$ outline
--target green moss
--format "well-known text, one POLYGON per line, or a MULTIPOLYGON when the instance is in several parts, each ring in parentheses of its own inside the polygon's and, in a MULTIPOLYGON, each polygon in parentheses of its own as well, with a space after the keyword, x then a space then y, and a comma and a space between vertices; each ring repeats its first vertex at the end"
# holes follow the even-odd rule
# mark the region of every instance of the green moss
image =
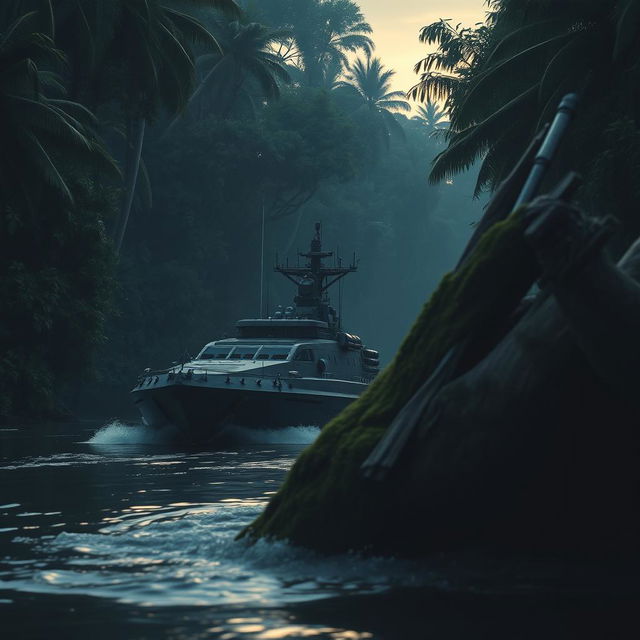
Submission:
POLYGON ((436 367, 440 360, 453 345, 470 337, 480 339, 484 328, 493 326, 511 312, 530 286, 536 274, 534 257, 523 239, 521 218, 515 214, 486 232, 468 263, 459 271, 446 275, 423 309, 392 362, 376 379, 361 397, 325 426, 315 443, 304 451, 293 466, 281 488, 264 511, 241 535, 287 539, 294 543, 329 551, 383 546, 389 518, 397 501, 392 484, 374 488, 361 478, 359 470, 362 463, 380 439, 389 423, 436 367))

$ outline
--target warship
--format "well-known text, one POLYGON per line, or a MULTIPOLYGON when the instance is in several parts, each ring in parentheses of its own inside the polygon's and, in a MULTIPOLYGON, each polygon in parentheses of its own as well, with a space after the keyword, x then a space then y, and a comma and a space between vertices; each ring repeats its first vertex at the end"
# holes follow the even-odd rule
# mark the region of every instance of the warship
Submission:
POLYGON ((271 317, 240 320, 236 322, 237 337, 214 340, 206 344, 196 358, 159 371, 146 369, 131 392, 145 425, 160 428, 171 427, 178 438, 194 442, 208 442, 236 427, 273 429, 292 426, 311 425, 322 426, 363 392, 379 371, 379 352, 364 346, 360 337, 343 330, 338 312, 330 304, 328 289, 357 269, 356 257, 347 267, 336 256, 333 266, 327 266, 324 261, 335 253, 322 251, 321 224, 316 222, 314 235, 307 253, 299 252, 297 265, 280 264, 276 258, 275 270, 298 287, 293 306, 278 307, 271 317))

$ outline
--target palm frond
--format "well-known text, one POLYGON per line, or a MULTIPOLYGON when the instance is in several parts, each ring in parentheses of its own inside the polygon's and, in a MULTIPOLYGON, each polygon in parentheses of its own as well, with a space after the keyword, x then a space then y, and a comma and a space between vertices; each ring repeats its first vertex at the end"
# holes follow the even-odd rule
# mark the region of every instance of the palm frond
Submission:
POLYGON ((29 131, 24 131, 21 140, 22 145, 27 149, 34 163, 38 165, 42 175, 48 183, 62 195, 68 202, 73 203, 73 197, 70 189, 51 157, 44 148, 36 136, 29 131))
POLYGON ((429 177, 430 183, 435 183, 443 179, 450 178, 457 173, 470 167, 480 156, 486 152, 492 143, 496 139, 517 120, 515 115, 528 104, 535 104, 538 86, 535 84, 501 107, 480 123, 475 124, 460 132, 454 132, 450 135, 449 146, 436 157, 429 177))
POLYGON ((334 45, 352 52, 360 49, 367 50, 371 50, 375 47, 373 41, 367 36, 359 34, 348 34, 337 37, 334 41, 334 45))
POLYGON ((210 47, 214 50, 220 52, 221 48, 217 40, 204 25, 190 16, 174 9, 165 8, 165 12, 170 18, 173 24, 192 42, 204 45, 210 47))
POLYGON ((464 129, 493 111, 496 100, 496 96, 506 92, 512 95, 514 90, 518 91, 522 84, 528 80, 527 75, 523 71, 536 69, 535 65, 539 65, 547 59, 548 55, 568 40, 573 38, 576 34, 562 34, 548 39, 526 48, 486 69, 480 71, 466 90, 464 98, 458 105, 452 116, 452 122, 454 127, 459 130, 464 129), (514 77, 519 79, 510 86, 505 87, 505 77, 514 77))
POLYGON ((59 95, 66 95, 66 87, 58 74, 50 71, 43 71, 38 71, 38 75, 41 85, 55 91, 59 95))
POLYGON ((455 30, 451 27, 449 19, 441 19, 424 27, 420 30, 419 37, 420 42, 430 45, 432 44, 445 45, 450 42, 455 35, 455 30))
POLYGON ((386 100, 391 99, 391 100, 400 99, 405 102, 406 94, 402 91, 393 91, 388 93, 387 93, 380 96, 381 101, 382 100, 386 100))
POLYGON ((628 0, 619 11, 619 15, 615 27, 615 39, 613 51, 613 60, 619 63, 626 52, 631 49, 634 44, 637 44, 638 32, 640 29, 640 4, 634 0, 628 0))
POLYGON ((89 139, 82 130, 82 125, 73 118, 59 109, 54 105, 30 98, 21 96, 9 96, 21 111, 21 119, 33 129, 46 131, 59 136, 65 136, 76 141, 76 143, 89 148, 90 144, 89 139))
POLYGON ((279 80, 285 84, 291 83, 292 79, 290 74, 288 70, 279 62, 269 59, 265 59, 267 60, 263 60, 263 64, 267 66, 270 72, 279 80))
POLYGON ((459 77, 433 72, 429 72, 422 75, 418 83, 409 89, 407 95, 409 98, 419 102, 432 101, 445 102, 455 90, 459 88, 462 82, 459 77))
POLYGON ((243 12, 240 6, 233 0, 183 0, 184 3, 203 8, 212 8, 220 11, 231 18, 239 19, 243 14, 243 12))
POLYGON ((496 44, 483 62, 483 66, 490 66, 504 57, 510 57, 516 52, 523 49, 523 43, 528 41, 533 37, 534 42, 540 42, 548 38, 552 32, 560 31, 554 35, 560 35, 566 32, 566 27, 564 22, 559 18, 546 19, 548 20, 536 21, 522 26, 511 31, 496 44), (557 26, 555 30, 549 27, 557 26))
POLYGON ((410 105, 406 101, 394 100, 380 100, 376 103, 379 108, 384 109, 388 109, 407 112, 411 110, 410 105))
POLYGON ((0 36, 0 54, 4 53, 15 41, 24 39, 26 35, 32 33, 28 23, 32 23, 36 17, 38 13, 37 11, 32 11, 17 18, 0 36))
POLYGON ((558 86, 566 84, 565 81, 570 78, 575 83, 573 89, 577 90, 581 83, 581 79, 585 77, 591 65, 589 63, 592 53, 597 49, 591 39, 582 34, 578 34, 557 51, 545 68, 540 81, 539 100, 543 104, 555 93, 558 86))

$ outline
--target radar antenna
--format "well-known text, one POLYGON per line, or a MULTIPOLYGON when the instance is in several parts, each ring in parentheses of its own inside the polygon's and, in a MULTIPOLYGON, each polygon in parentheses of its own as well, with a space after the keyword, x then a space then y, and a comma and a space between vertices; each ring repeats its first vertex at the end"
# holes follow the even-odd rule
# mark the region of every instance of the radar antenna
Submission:
POLYGON ((284 266, 276 260, 275 271, 281 273, 298 287, 298 293, 294 300, 296 306, 295 313, 296 317, 315 319, 327 322, 331 328, 340 329, 340 318, 334 308, 330 306, 328 289, 348 274, 357 271, 357 263, 355 253, 352 264, 343 267, 340 259, 337 266, 328 267, 324 265, 323 259, 334 256, 334 252, 322 252, 322 227, 320 222, 315 222, 315 234, 310 244, 310 250, 306 252, 298 252, 298 257, 307 259, 306 264, 290 267, 287 262, 284 266))

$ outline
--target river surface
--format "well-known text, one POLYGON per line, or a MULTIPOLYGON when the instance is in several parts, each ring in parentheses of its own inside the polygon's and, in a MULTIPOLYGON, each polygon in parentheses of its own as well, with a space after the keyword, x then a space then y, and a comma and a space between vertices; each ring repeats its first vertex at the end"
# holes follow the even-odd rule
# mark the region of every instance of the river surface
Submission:
POLYGON ((166 446, 148 429, 114 422, 105 425, 82 423, 1 428, 0 433, 0 630, 3 638, 251 639, 256 640, 310 638, 317 640, 403 639, 639 637, 627 634, 636 623, 634 592, 589 579, 585 589, 550 588, 548 568, 535 570, 535 561, 497 570, 495 562, 442 557, 420 560, 362 557, 355 554, 327 557, 281 543, 235 541, 236 535, 260 513, 297 456, 320 432, 314 427, 239 432, 237 439, 218 450, 180 450, 166 446))

